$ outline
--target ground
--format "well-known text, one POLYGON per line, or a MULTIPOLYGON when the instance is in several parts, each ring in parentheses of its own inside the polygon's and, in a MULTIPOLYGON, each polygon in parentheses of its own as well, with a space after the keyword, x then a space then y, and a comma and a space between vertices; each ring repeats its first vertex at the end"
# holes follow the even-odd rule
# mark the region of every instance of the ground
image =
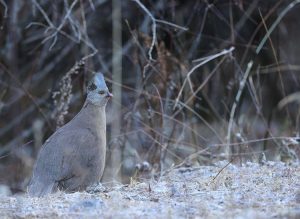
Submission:
POLYGON ((146 182, 133 182, 129 185, 116 186, 112 188, 94 188, 87 192, 79 192, 71 194, 60 192, 41 198, 31 198, 26 195, 17 195, 8 197, 0 196, 0 218, 54 218, 58 217, 69 218, 186 218, 300 218, 300 164, 286 164, 278 162, 268 162, 263 165, 252 163, 247 163, 241 166, 231 165, 226 166, 226 162, 220 162, 214 166, 204 166, 188 168, 175 168, 167 172, 158 180, 150 180, 146 182))

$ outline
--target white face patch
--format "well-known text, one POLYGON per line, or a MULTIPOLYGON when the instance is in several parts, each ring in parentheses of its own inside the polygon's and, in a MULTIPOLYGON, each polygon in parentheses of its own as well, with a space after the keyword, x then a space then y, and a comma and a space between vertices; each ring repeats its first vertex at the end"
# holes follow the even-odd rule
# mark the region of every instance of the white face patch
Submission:
POLYGON ((95 105, 100 106, 105 106, 109 98, 106 97, 109 96, 105 94, 109 94, 111 95, 108 90, 104 77, 102 73, 96 73, 90 82, 87 89, 87 98, 89 102, 95 105))

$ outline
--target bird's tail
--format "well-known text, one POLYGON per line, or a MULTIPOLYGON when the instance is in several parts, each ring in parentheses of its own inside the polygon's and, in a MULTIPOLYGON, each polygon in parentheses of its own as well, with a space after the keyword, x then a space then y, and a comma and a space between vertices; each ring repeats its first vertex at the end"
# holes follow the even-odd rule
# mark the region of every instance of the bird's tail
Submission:
POLYGON ((29 184, 28 188, 28 192, 29 196, 36 197, 41 197, 49 194, 53 192, 55 185, 55 184, 56 183, 45 180, 42 180, 44 181, 38 180, 33 178, 29 184))

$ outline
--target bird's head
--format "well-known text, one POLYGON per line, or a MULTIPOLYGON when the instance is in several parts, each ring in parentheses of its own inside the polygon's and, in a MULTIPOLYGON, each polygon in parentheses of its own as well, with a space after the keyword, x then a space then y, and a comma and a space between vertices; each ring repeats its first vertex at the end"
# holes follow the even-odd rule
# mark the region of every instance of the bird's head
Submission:
POLYGON ((87 101, 95 105, 100 106, 105 106, 110 98, 113 96, 109 91, 104 79, 104 77, 102 73, 96 73, 93 77, 91 81, 89 83, 87 89, 87 101))

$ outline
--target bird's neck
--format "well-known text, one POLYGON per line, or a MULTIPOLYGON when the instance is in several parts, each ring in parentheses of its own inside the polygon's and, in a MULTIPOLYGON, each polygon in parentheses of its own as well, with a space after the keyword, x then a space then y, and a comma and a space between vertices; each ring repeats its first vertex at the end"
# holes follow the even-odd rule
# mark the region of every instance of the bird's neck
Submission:
POLYGON ((106 129, 106 123, 105 106, 98 106, 86 101, 83 106, 79 113, 78 113, 74 119, 77 122, 80 127, 86 127, 97 130, 102 129, 100 130, 106 129))

